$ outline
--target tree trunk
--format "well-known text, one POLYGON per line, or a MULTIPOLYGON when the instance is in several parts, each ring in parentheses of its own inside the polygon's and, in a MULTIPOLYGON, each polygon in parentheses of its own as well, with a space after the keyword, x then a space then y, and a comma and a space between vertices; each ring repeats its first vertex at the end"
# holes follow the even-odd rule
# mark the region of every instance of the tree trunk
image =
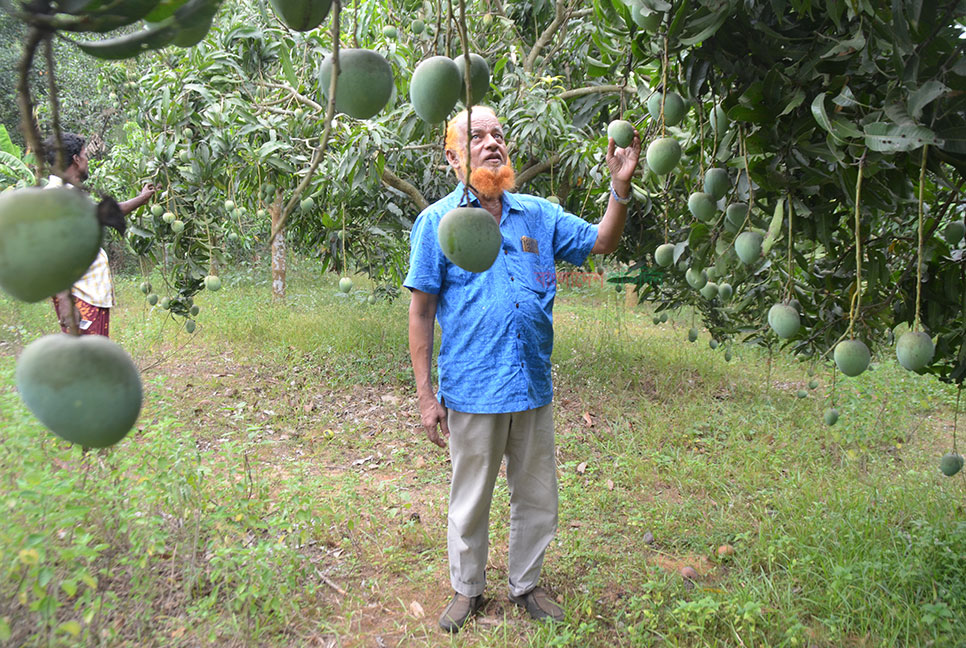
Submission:
MULTIPOLYGON (((286 277, 286 256, 285 235, 283 230, 278 230, 271 246, 272 295, 275 300, 285 299, 286 277)), ((279 224, 282 212, 282 204, 279 197, 269 208, 271 218, 272 230, 275 231, 279 224)))

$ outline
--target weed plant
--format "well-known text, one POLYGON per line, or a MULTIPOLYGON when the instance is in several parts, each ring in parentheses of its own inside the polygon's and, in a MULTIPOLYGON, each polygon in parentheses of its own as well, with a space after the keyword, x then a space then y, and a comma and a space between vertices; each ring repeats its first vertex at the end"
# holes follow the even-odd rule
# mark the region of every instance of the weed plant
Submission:
POLYGON ((966 478, 941 476, 937 459, 952 446, 955 389, 902 370, 889 354, 875 360, 874 371, 834 384, 840 423, 829 428, 821 421, 833 380, 827 363, 818 363, 819 387, 796 399, 810 380, 804 363, 734 342, 711 351, 706 334, 688 344, 691 313, 675 313, 666 324, 652 325, 650 305, 630 306, 610 288, 560 289, 555 314, 554 381, 561 511, 558 534, 548 553, 542 581, 560 596, 568 618, 556 626, 532 623, 505 598, 508 498, 505 482, 499 480, 492 512, 488 607, 455 639, 436 629, 436 617, 450 595, 446 559, 447 458, 424 438, 419 427, 406 341, 407 298, 367 304, 372 287, 360 276, 348 296, 310 260, 293 258, 286 300, 273 302, 263 268, 226 275, 222 292, 198 295, 198 331, 188 336, 180 322, 145 304, 135 278, 120 280, 111 333, 141 367, 147 400, 136 430, 113 449, 83 452, 48 433, 23 406, 14 388, 15 357, 24 345, 57 327, 50 303, 26 305, 0 297, 0 622, 0 644, 16 646, 736 646, 958 646, 966 644, 966 478), (693 584, 679 574, 688 565, 700 574, 693 584), (732 545, 735 554, 718 558, 720 545, 732 545))

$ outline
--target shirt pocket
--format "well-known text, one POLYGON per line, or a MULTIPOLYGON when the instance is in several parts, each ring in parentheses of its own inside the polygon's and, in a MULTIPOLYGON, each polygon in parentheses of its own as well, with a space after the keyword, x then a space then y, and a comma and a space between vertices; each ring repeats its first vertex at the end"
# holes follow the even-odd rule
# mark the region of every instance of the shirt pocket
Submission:
POLYGON ((538 254, 524 253, 522 286, 531 292, 541 296, 554 292, 556 287, 556 274, 555 265, 552 259, 538 254))

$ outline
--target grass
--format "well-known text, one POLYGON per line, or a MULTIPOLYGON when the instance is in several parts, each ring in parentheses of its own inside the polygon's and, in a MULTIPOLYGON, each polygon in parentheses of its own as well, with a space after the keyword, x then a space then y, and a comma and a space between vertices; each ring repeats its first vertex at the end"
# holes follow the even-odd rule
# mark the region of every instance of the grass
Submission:
POLYGON ((445 538, 449 462, 419 431, 406 340, 406 299, 367 305, 367 281, 347 297, 311 261, 293 259, 286 302, 272 303, 264 270, 227 276, 222 292, 199 294, 198 331, 192 337, 175 321, 144 305, 135 278, 121 280, 112 333, 141 367, 147 400, 135 432, 111 450, 83 453, 52 436, 25 410, 14 389, 15 357, 23 345, 56 327, 50 304, 18 304, 0 296, 0 524, 0 644, 33 646, 830 646, 954 646, 966 643, 966 478, 941 476, 937 459, 952 447, 955 389, 899 369, 892 357, 877 358, 874 371, 835 383, 835 402, 843 418, 831 429, 821 421, 833 375, 820 365, 817 390, 807 390, 806 366, 786 356, 736 344, 730 364, 702 338, 686 343, 691 314, 678 313, 666 324, 652 325, 649 305, 630 307, 610 289, 562 289, 555 310, 554 380, 561 506, 559 532, 548 552, 543 579, 567 608, 567 622, 550 627, 532 623, 505 599, 508 492, 498 481, 491 523, 488 605, 483 615, 455 638, 439 632, 435 620, 449 596, 445 538), (701 575, 693 585, 678 574, 687 565, 701 575), (735 555, 719 560, 715 549, 731 544, 735 555))

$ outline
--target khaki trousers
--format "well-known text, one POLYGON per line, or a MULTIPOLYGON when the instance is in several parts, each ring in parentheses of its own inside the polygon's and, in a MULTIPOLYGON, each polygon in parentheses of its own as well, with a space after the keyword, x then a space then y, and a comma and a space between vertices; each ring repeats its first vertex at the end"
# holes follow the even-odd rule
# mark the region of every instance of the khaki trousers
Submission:
POLYGON ((452 588, 457 592, 471 597, 483 594, 488 550, 488 523, 494 485, 504 456, 507 462, 507 479, 510 495, 510 525, 508 562, 510 595, 521 596, 537 586, 546 549, 556 532, 558 503, 552 406, 548 404, 537 409, 507 414, 469 414, 448 410, 447 421, 450 432, 449 446, 453 472, 448 517, 448 550, 452 588))

